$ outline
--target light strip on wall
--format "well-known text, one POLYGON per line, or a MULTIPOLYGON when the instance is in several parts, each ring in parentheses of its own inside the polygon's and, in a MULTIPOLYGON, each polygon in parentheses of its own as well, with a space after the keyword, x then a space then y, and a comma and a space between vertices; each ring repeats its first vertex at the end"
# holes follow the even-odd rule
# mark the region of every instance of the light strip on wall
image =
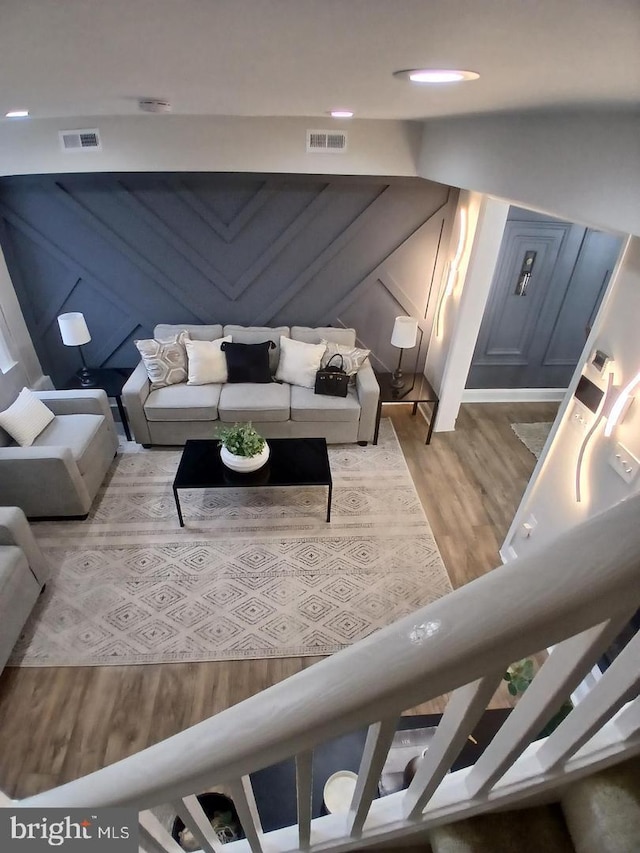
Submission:
POLYGON ((640 371, 634 378, 622 389, 610 411, 606 424, 604 433, 605 437, 611 436, 613 430, 621 418, 623 413, 632 393, 640 383, 640 371))
POLYGON ((463 254, 467 235, 467 212, 465 208, 460 208, 460 227, 458 243, 454 257, 450 263, 447 274, 446 283, 442 293, 438 307, 436 319, 436 337, 441 337, 443 316, 446 303, 453 291, 457 278, 459 264, 463 254))
POLYGON ((611 396, 613 385, 614 374, 611 371, 608 375, 607 386, 606 390, 594 415, 593 423, 586 435, 580 447, 576 464, 575 494, 577 503, 582 502, 582 469, 584 457, 588 446, 597 428, 606 406, 611 396))

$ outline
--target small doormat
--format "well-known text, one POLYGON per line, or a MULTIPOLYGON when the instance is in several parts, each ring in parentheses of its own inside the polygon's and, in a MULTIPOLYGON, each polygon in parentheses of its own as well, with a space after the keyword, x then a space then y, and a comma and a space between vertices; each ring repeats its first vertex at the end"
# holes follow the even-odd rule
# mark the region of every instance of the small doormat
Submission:
POLYGON ((551 422, 538 422, 536 423, 512 423, 511 428, 519 439, 538 460, 552 426, 551 422))

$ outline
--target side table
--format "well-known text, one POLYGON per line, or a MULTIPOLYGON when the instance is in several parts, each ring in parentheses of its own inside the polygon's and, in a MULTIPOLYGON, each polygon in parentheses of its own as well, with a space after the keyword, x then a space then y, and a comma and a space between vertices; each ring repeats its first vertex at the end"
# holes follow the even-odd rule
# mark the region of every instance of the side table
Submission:
POLYGON ((392 404, 409 403, 413 404, 412 416, 416 416, 418 403, 432 403, 432 409, 425 444, 430 444, 433 428, 439 405, 439 400, 438 396, 426 378, 421 374, 411 374, 405 375, 405 384, 403 388, 398 390, 391 386, 392 373, 375 373, 380 389, 380 394, 377 411, 373 445, 377 444, 381 414, 382 404, 392 404))
POLYGON ((127 440, 131 441, 131 436, 125 408, 122 402, 122 389, 132 372, 132 368, 89 368, 95 383, 89 386, 83 385, 77 375, 70 377, 63 385, 61 390, 91 390, 96 388, 104 390, 108 397, 115 399, 118 410, 127 440))

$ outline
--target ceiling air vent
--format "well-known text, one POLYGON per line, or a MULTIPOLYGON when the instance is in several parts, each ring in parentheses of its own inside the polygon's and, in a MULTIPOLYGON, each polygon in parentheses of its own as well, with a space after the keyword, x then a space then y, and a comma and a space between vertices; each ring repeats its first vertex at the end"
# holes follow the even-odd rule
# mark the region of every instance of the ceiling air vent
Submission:
POLYGON ((347 133, 342 131, 324 130, 307 130, 307 144, 306 148, 307 152, 322 153, 344 153, 347 148, 347 133))
POLYGON ((68 152, 87 151, 91 150, 96 151, 102 150, 101 142, 98 129, 82 129, 78 130, 65 130, 59 132, 60 143, 63 151, 68 152))

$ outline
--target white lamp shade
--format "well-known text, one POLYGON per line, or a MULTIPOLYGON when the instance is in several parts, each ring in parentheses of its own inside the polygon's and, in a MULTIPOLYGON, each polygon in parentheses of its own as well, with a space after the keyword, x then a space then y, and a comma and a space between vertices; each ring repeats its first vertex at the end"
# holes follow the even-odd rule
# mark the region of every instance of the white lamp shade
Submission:
POLYGON ((396 316, 390 343, 397 348, 411 348, 415 346, 417 340, 418 320, 409 316, 396 316))
POLYGON ((63 344, 67 346, 79 346, 90 342, 91 338, 84 316, 81 312, 70 312, 58 316, 58 322, 60 329, 63 344))

